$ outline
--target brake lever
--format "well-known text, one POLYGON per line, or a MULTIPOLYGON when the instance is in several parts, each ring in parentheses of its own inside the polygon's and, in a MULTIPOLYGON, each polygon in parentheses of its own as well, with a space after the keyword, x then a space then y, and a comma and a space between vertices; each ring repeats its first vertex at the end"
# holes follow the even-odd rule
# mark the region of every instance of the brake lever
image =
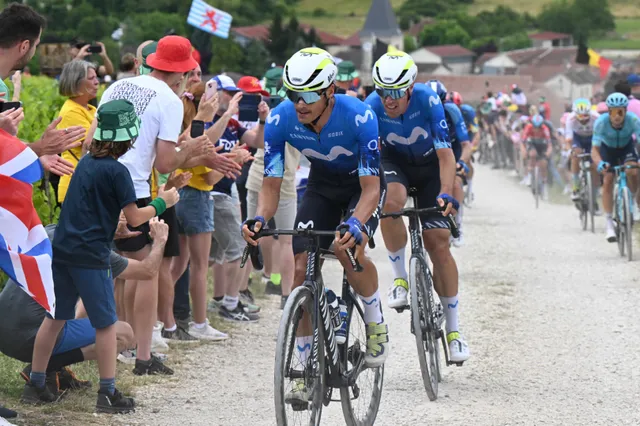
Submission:
POLYGON ((460 234, 460 232, 457 224, 453 215, 451 214, 450 213, 447 217, 450 226, 451 234, 454 238, 459 238, 460 234))
MULTIPOLYGON (((353 249, 347 249, 346 252, 350 262, 355 272, 362 272, 363 268, 355 257, 355 248, 351 248, 353 249)), ((341 239, 348 231, 348 227, 341 227, 339 229, 341 239)))

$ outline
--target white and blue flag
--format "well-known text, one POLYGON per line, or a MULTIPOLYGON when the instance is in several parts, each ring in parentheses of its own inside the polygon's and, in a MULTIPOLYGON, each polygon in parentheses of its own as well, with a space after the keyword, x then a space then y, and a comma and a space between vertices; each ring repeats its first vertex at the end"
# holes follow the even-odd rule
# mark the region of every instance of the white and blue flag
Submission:
POLYGON ((232 20, 232 16, 226 12, 222 11, 211 6, 201 0, 193 0, 189 14, 187 19, 187 23, 201 30, 222 38, 228 38, 232 20))

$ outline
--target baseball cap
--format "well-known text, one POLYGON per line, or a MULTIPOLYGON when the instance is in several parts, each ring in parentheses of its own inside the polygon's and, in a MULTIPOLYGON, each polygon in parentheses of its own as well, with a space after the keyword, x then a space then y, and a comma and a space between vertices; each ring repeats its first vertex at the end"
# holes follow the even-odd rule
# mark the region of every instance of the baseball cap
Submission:
POLYGON ((273 67, 266 71, 264 78, 265 84, 265 90, 272 95, 278 95, 279 90, 282 88, 282 83, 283 67, 273 67))
POLYGON ((108 101, 97 109, 97 127, 94 135, 94 139, 104 142, 118 142, 129 141, 139 136, 140 120, 136 114, 135 109, 132 103, 124 99, 108 101))
POLYGON ((258 93, 264 96, 269 96, 270 93, 263 89, 261 85, 259 80, 255 77, 251 76, 243 76, 238 82, 237 87, 244 92, 249 93, 258 93))
POLYGON ((230 77, 225 75, 219 75, 212 78, 212 80, 216 82, 219 90, 233 91, 238 92, 236 91, 241 91, 230 77))
POLYGON ((180 36, 172 35, 163 37, 157 44, 156 51, 148 55, 145 61, 148 67, 162 71, 169 72, 178 72, 183 73, 188 72, 196 68, 199 65, 192 55, 192 47, 189 40, 180 36))
POLYGON ((353 62, 351 61, 341 61, 337 66, 338 69, 336 79, 338 81, 350 81, 355 79, 359 75, 357 71, 353 62))

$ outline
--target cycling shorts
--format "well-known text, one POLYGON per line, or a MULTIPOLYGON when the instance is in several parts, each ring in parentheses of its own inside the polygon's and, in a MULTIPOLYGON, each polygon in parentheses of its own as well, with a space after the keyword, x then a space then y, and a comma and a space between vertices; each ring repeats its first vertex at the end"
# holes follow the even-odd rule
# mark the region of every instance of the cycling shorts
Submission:
POLYGON ((603 144, 600 147, 600 153, 602 160, 608 163, 613 166, 621 165, 628 162, 638 162, 638 156, 635 149, 634 144, 631 142, 624 147, 620 148, 612 148, 607 146, 603 144))
POLYGON ((546 159, 546 153, 548 146, 546 141, 542 140, 532 140, 527 143, 527 146, 529 151, 533 149, 535 149, 537 153, 538 158, 541 159, 546 159))
POLYGON ((591 151, 592 143, 592 135, 586 136, 581 136, 577 134, 574 133, 573 136, 572 143, 572 147, 575 148, 579 148, 583 149, 586 153, 591 151))

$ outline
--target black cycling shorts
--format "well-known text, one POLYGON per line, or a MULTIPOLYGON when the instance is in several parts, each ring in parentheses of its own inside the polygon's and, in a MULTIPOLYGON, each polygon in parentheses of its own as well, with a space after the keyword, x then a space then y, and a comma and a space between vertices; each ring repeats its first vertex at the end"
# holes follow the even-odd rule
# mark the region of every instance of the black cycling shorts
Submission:
POLYGON ((538 158, 541 159, 547 159, 546 154, 548 146, 546 141, 528 141, 527 146, 529 151, 533 149, 535 149, 537 153, 538 158))

